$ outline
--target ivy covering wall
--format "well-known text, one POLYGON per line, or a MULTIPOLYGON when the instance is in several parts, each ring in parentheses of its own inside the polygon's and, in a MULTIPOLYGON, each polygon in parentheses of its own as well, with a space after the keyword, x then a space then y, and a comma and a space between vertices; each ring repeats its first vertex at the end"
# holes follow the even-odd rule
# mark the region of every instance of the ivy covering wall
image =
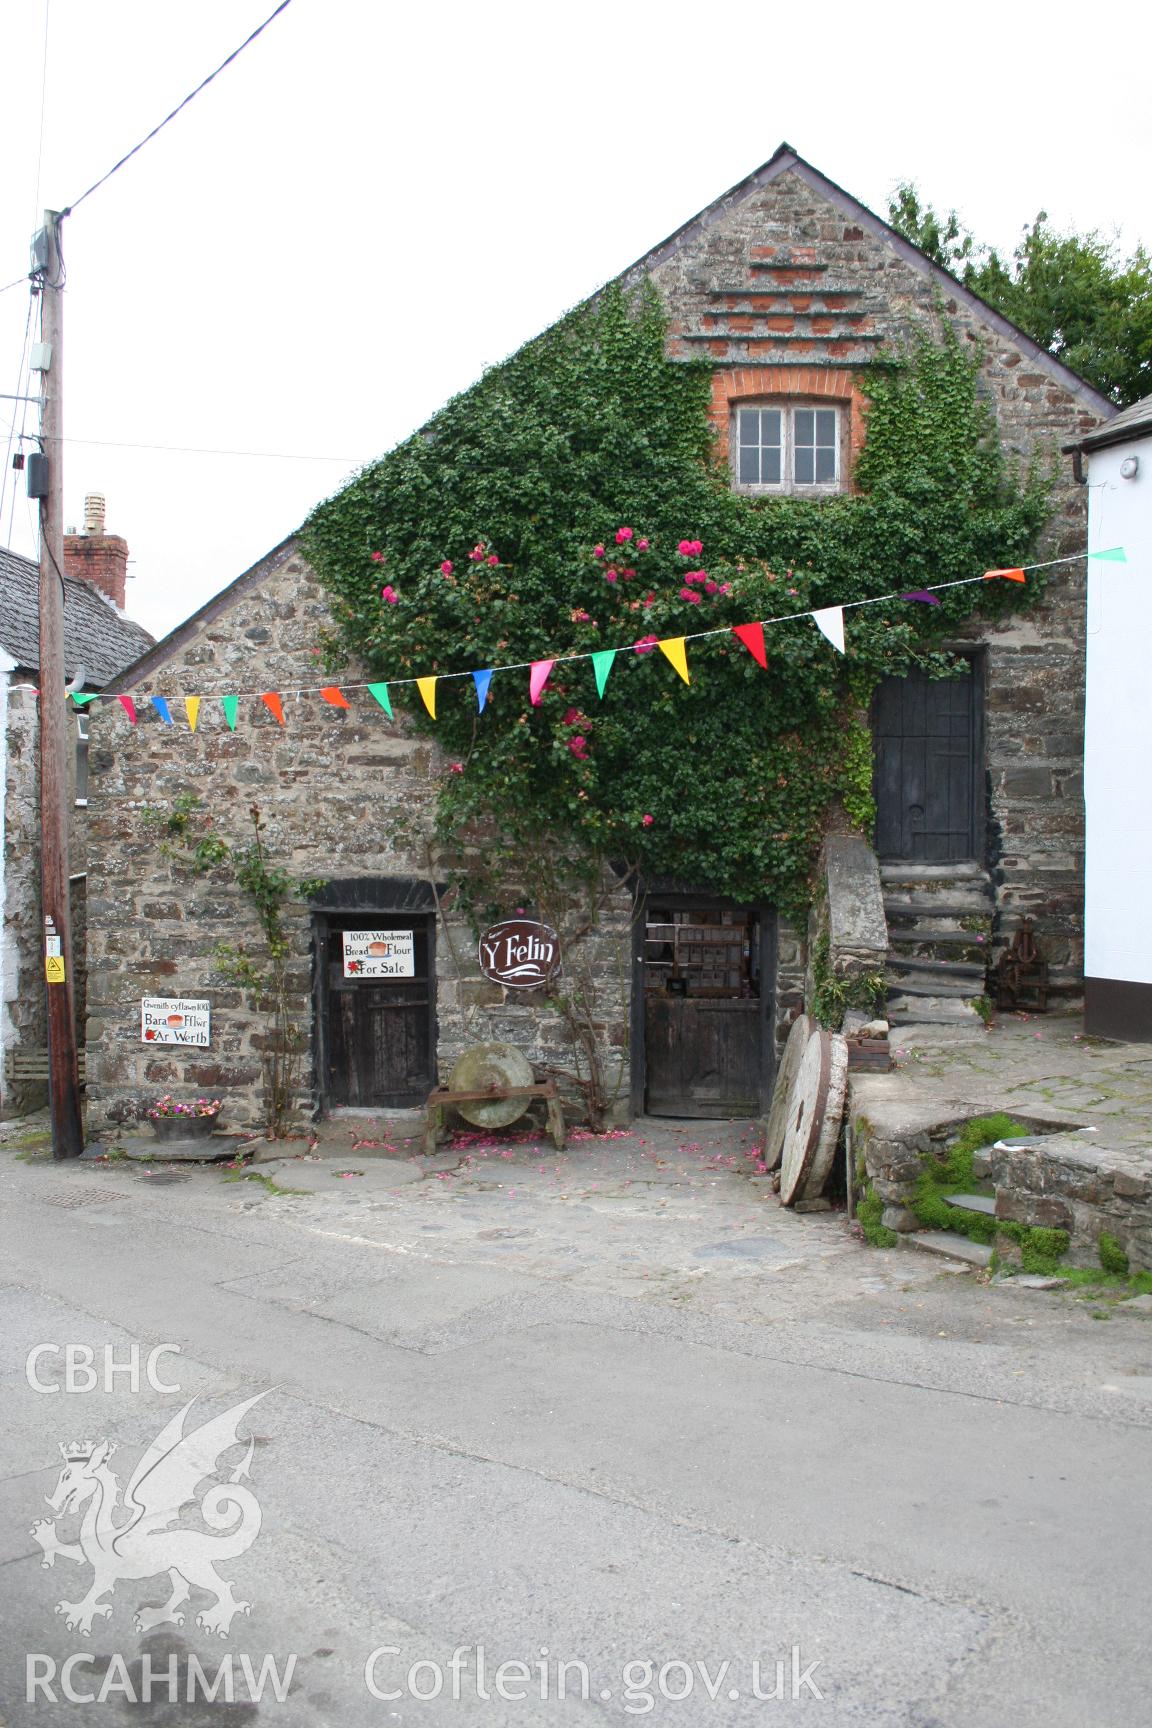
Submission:
POLYGON ((666 360, 664 312, 653 288, 631 299, 612 287, 489 373, 416 434, 315 510, 305 529, 305 551, 333 599, 334 633, 325 646, 333 668, 351 654, 381 679, 464 671, 621 646, 601 700, 590 660, 556 668, 538 708, 529 704, 527 671, 496 674, 482 715, 471 678, 440 684, 435 722, 422 710, 413 687, 398 693, 417 726, 436 735, 449 759, 439 802, 445 835, 458 836, 480 821, 508 858, 543 834, 574 864, 609 857, 725 895, 800 910, 829 807, 836 801, 867 822, 858 715, 876 678, 917 664, 943 676, 953 668, 935 644, 976 606, 990 613, 1027 603, 1039 586, 992 583, 952 591, 935 608, 901 601, 848 614, 848 657, 843 662, 807 618, 767 629, 767 671, 731 636, 689 647, 690 687, 650 641, 949 580, 1025 561, 1048 512, 1049 472, 1019 473, 1006 461, 978 386, 978 358, 952 338, 921 342, 867 370, 868 430, 850 496, 750 498, 734 494, 715 453, 708 414, 710 367, 666 360))

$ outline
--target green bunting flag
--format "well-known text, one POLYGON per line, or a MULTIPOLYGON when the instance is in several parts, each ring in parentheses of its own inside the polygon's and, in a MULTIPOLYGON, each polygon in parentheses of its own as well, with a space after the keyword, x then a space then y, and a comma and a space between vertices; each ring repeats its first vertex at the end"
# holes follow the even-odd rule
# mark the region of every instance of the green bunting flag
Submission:
POLYGON ((1086 555, 1090 559, 1104 561, 1127 562, 1125 549, 1120 546, 1097 551, 1091 551, 1086 555))
POLYGON ((606 684, 613 665, 616 650, 612 649, 593 652, 591 656, 595 674, 598 696, 603 697, 606 684))
POLYGON ((393 711, 389 694, 388 683, 371 683, 366 686, 373 697, 390 719, 394 719, 393 711))
POLYGON ((78 706, 83 706, 92 703, 98 699, 98 693, 93 693, 71 692, 72 700, 78 706))
POLYGON ((229 695, 221 698, 225 718, 229 729, 234 731, 236 726, 239 700, 238 696, 229 695))

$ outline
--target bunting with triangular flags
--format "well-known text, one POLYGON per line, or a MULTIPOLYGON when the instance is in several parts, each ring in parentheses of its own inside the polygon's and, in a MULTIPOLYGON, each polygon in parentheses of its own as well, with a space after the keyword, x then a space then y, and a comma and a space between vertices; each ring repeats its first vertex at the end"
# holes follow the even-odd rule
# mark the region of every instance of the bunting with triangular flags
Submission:
POLYGON ((99 692, 87 693, 74 691, 70 693, 73 701, 78 707, 82 707, 99 699, 99 692))
POLYGON ((1019 567, 1013 568, 993 569, 984 572, 983 580, 988 581, 999 578, 1023 584, 1026 580, 1025 571, 1019 567))
POLYGON ((342 691, 337 686, 325 686, 320 688, 320 695, 327 703, 338 708, 348 709, 350 705, 342 691))
POLYGON ((438 680, 436 676, 425 676, 416 678, 417 684, 421 697, 428 712, 432 718, 436 718, 436 688, 438 680))
POLYGON ((474 681, 479 711, 482 713, 487 701, 492 677, 492 670, 485 670, 473 671, 472 677, 474 681))
POLYGON ((1104 561, 1127 562, 1126 553, 1124 547, 1114 547, 1106 549, 1087 552, 1087 558, 1104 561))
POLYGON ((530 701, 532 705, 539 705, 542 699, 542 694, 548 678, 555 663, 555 659, 538 660, 531 664, 529 685, 530 701))
POLYGON ((130 722, 134 727, 137 723, 137 713, 134 701, 130 696, 122 694, 117 698, 128 717, 130 722))
POLYGON ((740 640, 760 666, 766 669, 767 665, 766 650, 763 625, 759 621, 733 627, 733 634, 740 640))
POLYGON ((676 670, 679 675, 686 684, 690 682, 686 653, 686 637, 659 640, 659 647, 676 670))
POLYGON ((236 727, 239 699, 237 695, 226 695, 221 698, 221 702, 225 719, 229 729, 234 731, 236 727))
POLYGON ((593 651, 591 656, 598 694, 602 698, 614 662, 616 650, 612 649, 593 651))
POLYGON ((389 718, 394 718, 387 682, 370 683, 367 687, 370 693, 389 718))
POLYGON ((285 718, 281 696, 277 692, 263 692, 261 699, 280 726, 285 726, 285 718))
POLYGON ((185 697, 184 702, 186 715, 190 729, 194 733, 197 727, 202 697, 195 695, 185 697))
POLYGON ((842 655, 845 651, 844 620, 843 608, 838 606, 813 610, 811 615, 818 628, 826 638, 842 655))
POLYGON ((150 700, 164 724, 169 726, 173 724, 168 702, 163 696, 152 695, 150 700))

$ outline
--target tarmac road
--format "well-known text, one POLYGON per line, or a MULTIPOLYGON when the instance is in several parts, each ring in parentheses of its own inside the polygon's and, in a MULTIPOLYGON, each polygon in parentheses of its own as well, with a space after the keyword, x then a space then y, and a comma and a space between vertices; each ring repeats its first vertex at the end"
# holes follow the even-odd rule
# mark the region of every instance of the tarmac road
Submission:
MULTIPOLYGON (((608 1141, 578 1139, 559 1157, 545 1142, 475 1138, 433 1161, 373 1144, 364 1124, 336 1125, 317 1152, 257 1167, 275 1186, 223 1171, 44 1162, 0 1148, 0 1302, 5 1417, 0 1460, 0 1716, 5 1724, 449 1725, 853 1723, 949 1728, 1126 1728, 1147 1718, 1152 1629, 1149 1532, 1152 1320, 1135 1309, 980 1282, 914 1253, 866 1250, 836 1213, 796 1218, 750 1177, 747 1125, 644 1123, 608 1141), (182 1516, 242 1602, 223 1637, 197 1624, 214 1595, 197 1587, 171 1622, 139 1631, 133 1617, 168 1602, 173 1531, 158 1517, 156 1574, 140 1579, 90 1532, 82 1563, 62 1556, 46 1569, 31 1525, 48 1520, 67 1442, 114 1442, 115 1525, 128 1521, 122 1493, 143 1451, 191 1398, 186 1432, 259 1393, 233 1444, 207 1462, 227 1484, 251 1460, 220 1520, 236 1544, 196 1512, 182 1516), (85 1636, 55 1609, 88 1589, 93 1555, 108 1555, 111 1612, 85 1636), (283 1702, 255 1682, 267 1657, 288 1684, 283 1702)), ((145 1523, 170 1498, 144 1482, 145 1523)), ((78 1517, 60 1516, 57 1539, 76 1543, 78 1517)))

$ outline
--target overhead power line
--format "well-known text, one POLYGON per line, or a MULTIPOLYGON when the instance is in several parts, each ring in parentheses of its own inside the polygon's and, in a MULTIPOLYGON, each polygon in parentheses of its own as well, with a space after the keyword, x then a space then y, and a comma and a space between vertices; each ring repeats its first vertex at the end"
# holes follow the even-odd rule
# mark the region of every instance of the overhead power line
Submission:
POLYGON ((80 445, 231 457, 336 463, 357 465, 366 460, 361 456, 259 451, 225 448, 176 446, 163 444, 67 437, 61 442, 80 445))
POLYGON ((104 184, 141 150, 223 71, 287 8, 292 0, 281 0, 274 10, 237 48, 136 145, 119 160, 98 180, 62 211, 60 215, 68 215, 104 184))

